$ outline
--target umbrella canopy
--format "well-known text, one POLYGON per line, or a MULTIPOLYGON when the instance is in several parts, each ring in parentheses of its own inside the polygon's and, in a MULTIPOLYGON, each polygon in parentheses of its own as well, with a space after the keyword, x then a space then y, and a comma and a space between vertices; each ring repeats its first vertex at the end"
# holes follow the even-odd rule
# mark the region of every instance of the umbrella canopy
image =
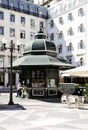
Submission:
POLYGON ((67 75, 72 76, 84 77, 88 77, 88 65, 84 65, 86 66, 82 66, 71 69, 64 71, 63 72, 61 75, 62 76, 66 75, 65 76, 67 75))
POLYGON ((62 61, 57 58, 47 55, 26 55, 24 56, 20 58, 19 58, 13 62, 13 68, 14 68, 18 67, 16 68, 27 66, 57 66, 62 68, 67 67, 71 67, 69 68, 73 67, 71 64, 62 62, 62 61))

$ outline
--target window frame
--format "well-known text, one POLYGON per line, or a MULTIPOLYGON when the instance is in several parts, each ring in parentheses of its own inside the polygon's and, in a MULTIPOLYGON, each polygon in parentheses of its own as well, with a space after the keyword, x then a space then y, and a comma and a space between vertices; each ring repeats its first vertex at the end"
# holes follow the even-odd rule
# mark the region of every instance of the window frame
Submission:
POLYGON ((82 33, 83 31, 84 33, 84 27, 83 23, 81 24, 80 24, 78 28, 78 32, 82 33))
POLYGON ((31 27, 35 27, 35 19, 30 19, 30 25, 31 27))
POLYGON ((68 35, 72 36, 73 34, 73 30, 71 26, 68 31, 68 35))
POLYGON ((60 31, 58 35, 60 39, 61 38, 63 37, 63 31, 60 31))
POLYGON ((4 20, 4 12, 2 11, 0 11, 0 20, 4 20))
POLYGON ((20 37, 21 39, 25 39, 25 30, 20 30, 20 37))
POLYGON ((0 35, 4 35, 4 26, 0 26, 0 35))
POLYGON ((84 61, 83 57, 82 56, 79 61, 81 67, 82 65, 83 67, 84 61))
POLYGON ((15 20, 15 14, 10 14, 10 22, 13 22, 14 24, 15 20))
POLYGON ((30 40, 34 40, 35 33, 34 32, 30 32, 30 40))
POLYGON ((50 22, 50 27, 53 28, 54 26, 54 21, 52 19, 50 22))
POLYGON ((68 47, 67 45, 67 51, 70 52, 72 51, 72 43, 69 43, 68 47))
POLYGON ((25 24, 25 17, 21 16, 20 22, 22 23, 20 24, 25 24))
POLYGON ((73 19, 72 13, 69 13, 68 16, 68 20, 72 21, 73 19))
POLYGON ((50 36, 50 41, 53 41, 54 39, 54 33, 51 33, 50 36))
POLYGON ((45 22, 41 21, 40 20, 39 25, 41 28, 44 28, 44 23, 45 22))
POLYGON ((72 64, 72 56, 67 56, 67 62, 71 64, 72 64))
POLYGON ((78 16, 83 16, 84 15, 84 11, 83 8, 80 8, 78 11, 78 16))
POLYGON ((63 47, 61 43, 58 48, 59 55, 61 52, 62 54, 62 49, 63 47))
POLYGON ((14 28, 10 28, 10 37, 15 37, 15 29, 14 28))
POLYGON ((63 18, 61 16, 59 19, 59 22, 62 26, 63 22, 63 18))
POLYGON ((78 45, 78 49, 83 49, 84 48, 84 44, 83 40, 81 40, 78 45))

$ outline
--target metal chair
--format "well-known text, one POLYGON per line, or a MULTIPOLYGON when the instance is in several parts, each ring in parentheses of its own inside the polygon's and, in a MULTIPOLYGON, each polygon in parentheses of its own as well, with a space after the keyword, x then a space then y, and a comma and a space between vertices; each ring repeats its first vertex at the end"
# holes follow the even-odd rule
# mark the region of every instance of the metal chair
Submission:
POLYGON ((77 108, 78 104, 77 105, 78 100, 78 96, 70 95, 67 97, 67 104, 70 109, 73 105, 75 108, 77 108))
POLYGON ((84 96, 78 96, 78 108, 83 108, 84 104, 84 96))

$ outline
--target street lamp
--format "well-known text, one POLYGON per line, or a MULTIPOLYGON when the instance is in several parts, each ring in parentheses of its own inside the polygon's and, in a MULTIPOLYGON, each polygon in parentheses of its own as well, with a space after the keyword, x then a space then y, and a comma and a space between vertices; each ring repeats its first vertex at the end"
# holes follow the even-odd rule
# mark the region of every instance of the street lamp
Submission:
POLYGON ((17 48, 14 47, 13 40, 11 40, 11 44, 10 47, 6 47, 6 43, 2 44, 4 45, 4 50, 5 50, 9 49, 10 51, 10 60, 11 58, 10 65, 10 97, 8 105, 14 105, 13 98, 12 84, 12 69, 13 55, 13 50, 18 50, 19 53, 20 48, 19 44, 17 48))

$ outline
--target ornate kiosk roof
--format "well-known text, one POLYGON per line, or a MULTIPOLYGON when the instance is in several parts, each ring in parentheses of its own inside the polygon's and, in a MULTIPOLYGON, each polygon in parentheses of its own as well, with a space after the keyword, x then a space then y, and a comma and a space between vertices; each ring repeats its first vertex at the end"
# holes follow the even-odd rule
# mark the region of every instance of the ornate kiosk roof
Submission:
POLYGON ((26 54, 37 55, 47 55, 56 56, 57 54, 56 47, 54 43, 50 41, 49 41, 46 39, 47 37, 43 32, 41 29, 38 33, 38 34, 35 35, 35 38, 33 42, 31 43, 26 44, 26 46, 25 46, 23 54, 26 55, 26 54))
POLYGON ((39 30, 38 34, 35 35, 35 40, 31 43, 26 44, 25 49, 24 47, 23 57, 19 58, 13 63, 13 67, 17 68, 21 68, 27 66, 55 66, 63 68, 66 67, 72 67, 72 65, 68 63, 66 63, 62 61, 60 60, 62 59, 57 58, 57 53, 55 44, 52 42, 47 40, 46 37, 47 37, 40 28, 40 32, 39 30))

